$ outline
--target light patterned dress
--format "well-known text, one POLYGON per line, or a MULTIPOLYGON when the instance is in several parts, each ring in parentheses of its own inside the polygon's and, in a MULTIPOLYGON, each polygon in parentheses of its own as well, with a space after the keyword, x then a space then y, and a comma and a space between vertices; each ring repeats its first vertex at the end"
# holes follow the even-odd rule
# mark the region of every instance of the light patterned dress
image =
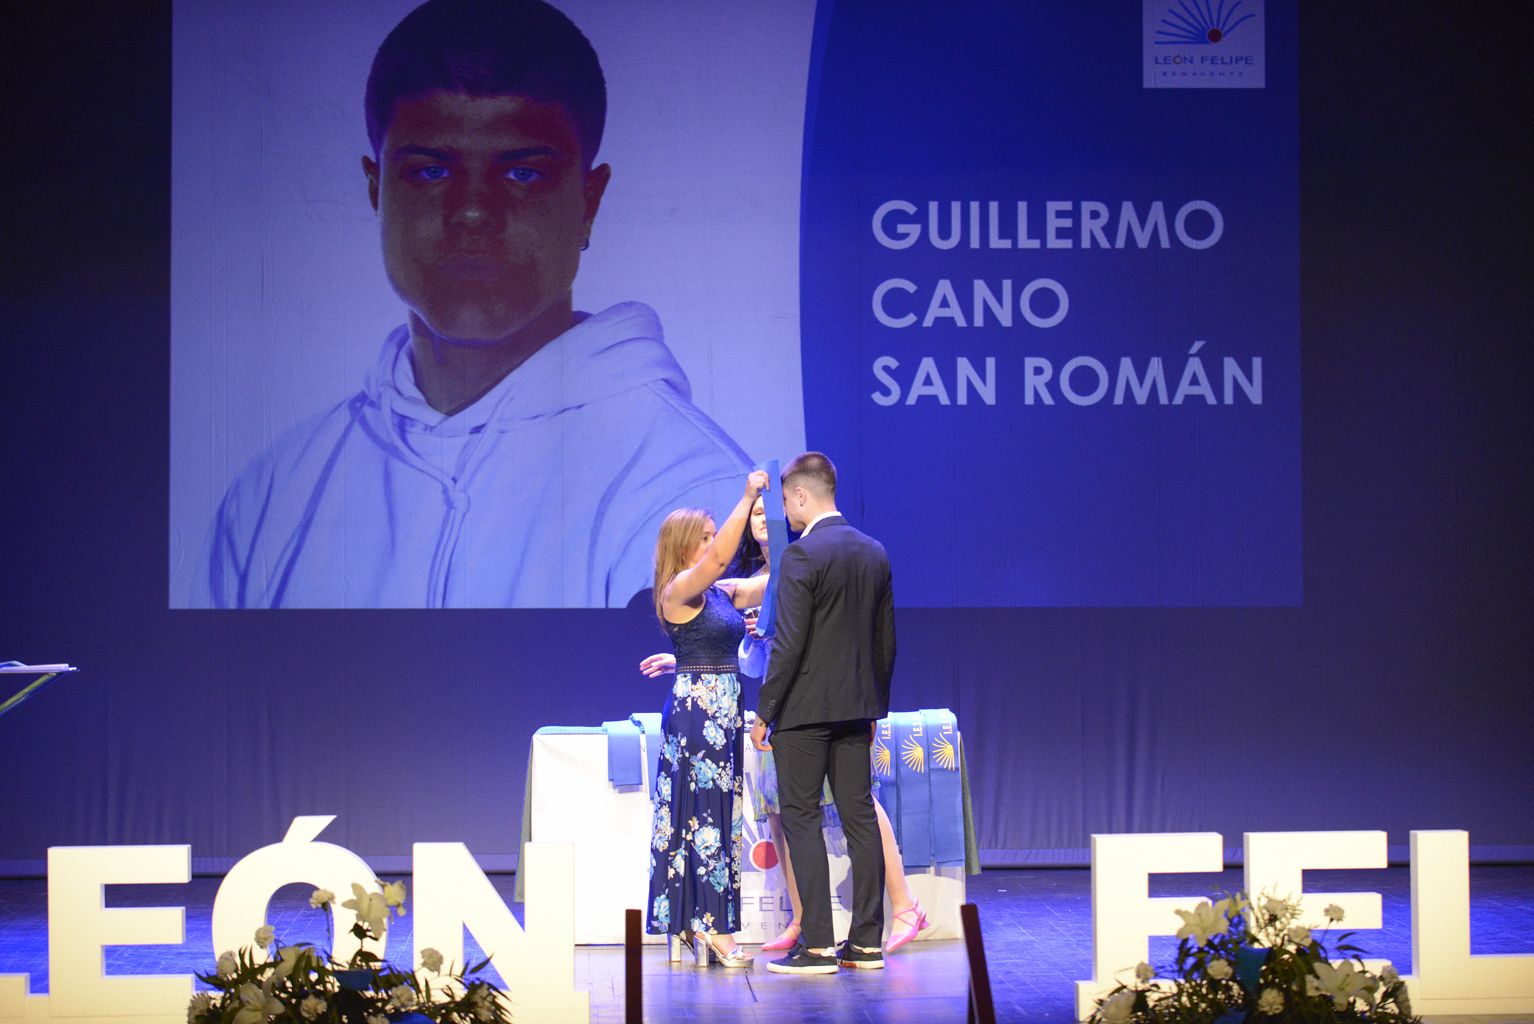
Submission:
POLYGON ((741 688, 736 668, 736 650, 746 627, 723 589, 712 586, 705 594, 703 610, 686 624, 666 624, 676 652, 677 673, 662 716, 662 741, 655 790, 651 840, 648 932, 656 934, 696 931, 729 934, 739 930, 742 835, 741 688))
MULTIPOLYGON (((781 813, 776 767, 772 750, 756 752, 757 768, 754 785, 751 789, 751 813, 754 821, 765 822, 769 816, 781 813)), ((753 638, 749 643, 754 652, 751 662, 747 660, 747 645, 742 643, 740 653, 740 664, 744 667, 751 663, 750 672, 760 671, 764 677, 771 648, 771 639, 753 638)), ((821 805, 823 809, 823 827, 838 830, 841 826, 827 779, 822 788, 821 805)), ((742 615, 747 618, 760 609, 747 609, 742 615)), ((879 788, 876 774, 872 780, 874 793, 879 788)), ((756 679, 754 675, 747 674, 746 679, 756 679)))

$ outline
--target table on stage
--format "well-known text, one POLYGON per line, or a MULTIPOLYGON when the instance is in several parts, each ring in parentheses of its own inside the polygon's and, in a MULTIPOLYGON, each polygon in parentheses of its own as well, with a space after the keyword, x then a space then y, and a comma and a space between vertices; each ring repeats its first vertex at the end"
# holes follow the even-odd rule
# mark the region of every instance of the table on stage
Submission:
POLYGON ((23 702, 35 695, 61 674, 76 671, 76 667, 66 664, 42 664, 32 665, 10 661, 0 663, 0 674, 27 675, 38 676, 35 680, 0 702, 0 717, 11 711, 23 702))
MULTIPOLYGON (((658 715, 649 715, 637 738, 641 769, 631 785, 610 782, 609 735, 603 727, 544 727, 533 737, 522 820, 522 842, 567 843, 575 848, 576 886, 576 942, 583 944, 622 943, 625 908, 648 909, 648 871, 652 813, 653 742, 658 743, 658 715)), ((793 916, 767 823, 753 821, 750 796, 760 771, 761 758, 744 732, 746 803, 742 882, 742 928, 735 934, 742 942, 759 943, 776 936, 793 916)), ((906 877, 913 896, 920 901, 932 927, 922 933, 921 939, 960 938, 958 907, 965 899, 965 872, 979 870, 966 796, 963 818, 964 861, 941 866, 906 864, 906 877)), ((844 937, 849 921, 850 884, 844 840, 838 828, 826 830, 837 938, 844 937)), ((886 925, 893 924, 886 904, 886 925)), ((524 879, 517 878, 518 899, 524 879)))

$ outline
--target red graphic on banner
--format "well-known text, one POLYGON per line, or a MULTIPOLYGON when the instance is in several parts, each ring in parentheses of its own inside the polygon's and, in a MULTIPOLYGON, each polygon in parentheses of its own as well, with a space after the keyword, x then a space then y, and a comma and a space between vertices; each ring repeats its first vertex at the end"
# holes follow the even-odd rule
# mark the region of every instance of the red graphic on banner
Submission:
POLYGON ((764 840, 760 840, 752 846, 750 855, 752 863, 759 869, 764 871, 769 870, 778 864, 778 854, 772 842, 764 840))

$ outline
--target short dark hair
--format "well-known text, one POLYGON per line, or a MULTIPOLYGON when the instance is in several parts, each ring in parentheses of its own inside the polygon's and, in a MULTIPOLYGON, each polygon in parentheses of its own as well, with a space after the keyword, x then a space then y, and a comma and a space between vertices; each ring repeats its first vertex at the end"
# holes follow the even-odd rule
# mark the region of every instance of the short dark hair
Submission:
POLYGON ((796 481, 823 497, 835 498, 837 474, 834 466, 829 458, 822 453, 811 451, 797 456, 791 461, 783 472, 781 482, 785 491, 796 481))
POLYGON ((567 16, 541 0, 429 0, 408 14, 386 37, 374 57, 365 92, 365 113, 370 143, 377 157, 398 103, 445 90, 477 97, 515 95, 565 105, 575 123, 585 167, 592 166, 604 132, 607 99, 604 74, 591 43, 567 16))

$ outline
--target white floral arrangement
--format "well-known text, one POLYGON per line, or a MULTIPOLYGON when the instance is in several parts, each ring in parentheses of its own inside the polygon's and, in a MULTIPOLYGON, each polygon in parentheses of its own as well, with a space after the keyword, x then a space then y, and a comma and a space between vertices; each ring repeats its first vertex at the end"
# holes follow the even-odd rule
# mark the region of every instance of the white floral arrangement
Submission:
POLYGON ((1213 902, 1204 900, 1191 911, 1176 911, 1183 920, 1174 966, 1164 976, 1146 962, 1135 967, 1133 981, 1121 984, 1098 1002, 1088 1021, 1094 1024, 1265 1024, 1364 1022, 1403 1024, 1420 1021, 1412 1013, 1405 984, 1391 965, 1376 974, 1365 969, 1361 950, 1350 941, 1354 932, 1340 933, 1329 953, 1326 943, 1332 925, 1342 922, 1345 912, 1335 904, 1324 909, 1329 924, 1318 934, 1299 922, 1299 901, 1265 895, 1258 904, 1239 893, 1213 902))
MULTIPOLYGON (((403 917, 406 892, 404 882, 376 883, 377 892, 353 883, 354 898, 339 905, 356 913, 351 932, 359 941, 358 951, 344 964, 310 943, 278 945, 274 928, 265 924, 256 930, 253 945, 220 954, 214 973, 197 975, 213 990, 197 992, 187 1007, 187 1024, 485 1024, 510 1024, 511 1018, 502 990, 478 976, 489 960, 456 973, 446 966, 440 952, 430 948, 420 951, 421 969, 416 973, 395 968, 367 949, 367 942, 382 940, 391 910, 403 917)), ((311 907, 325 913, 328 934, 335 893, 316 888, 308 899, 311 907)))

